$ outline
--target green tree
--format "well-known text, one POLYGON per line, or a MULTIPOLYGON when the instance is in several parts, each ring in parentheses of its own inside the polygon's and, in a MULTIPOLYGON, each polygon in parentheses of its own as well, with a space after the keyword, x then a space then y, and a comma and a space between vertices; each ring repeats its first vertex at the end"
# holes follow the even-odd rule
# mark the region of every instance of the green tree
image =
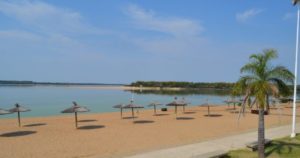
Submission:
POLYGON ((286 83, 293 83, 294 76, 288 69, 282 66, 271 66, 271 60, 277 58, 277 54, 276 50, 270 49, 265 49, 262 53, 258 54, 254 54, 250 56, 250 62, 243 66, 240 71, 243 75, 236 84, 234 89, 236 94, 238 92, 245 95, 244 101, 242 107, 242 111, 245 111, 246 104, 250 97, 254 97, 255 102, 258 104, 259 111, 258 132, 258 158, 264 158, 264 142, 265 136, 264 117, 264 113, 265 109, 268 109, 269 96, 277 97, 286 95, 290 94, 290 90, 286 83))

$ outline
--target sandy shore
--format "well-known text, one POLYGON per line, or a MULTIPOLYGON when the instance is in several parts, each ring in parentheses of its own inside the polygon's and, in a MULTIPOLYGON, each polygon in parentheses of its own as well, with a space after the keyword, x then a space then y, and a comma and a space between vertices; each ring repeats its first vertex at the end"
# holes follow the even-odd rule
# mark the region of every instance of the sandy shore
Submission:
MULTIPOLYGON (((203 107, 186 107, 186 113, 182 113, 180 109, 177 115, 177 120, 174 112, 170 107, 168 112, 159 112, 161 116, 153 116, 153 110, 140 110, 137 116, 134 120, 128 118, 120 119, 120 113, 92 114, 79 114, 80 125, 81 129, 76 130, 74 127, 74 116, 70 115, 55 117, 31 118, 26 118, 22 119, 23 127, 18 128, 16 119, 0 119, 0 157, 7 158, 49 158, 64 158, 113 157, 120 157, 153 150, 197 142, 256 130, 257 126, 257 115, 246 113, 246 116, 237 121, 237 114, 232 112, 227 106, 211 107, 212 117, 207 117, 207 108, 203 107)), ((291 121, 292 108, 283 107, 281 110, 275 109, 271 109, 271 114, 265 117, 266 127, 271 127, 289 124, 291 121)), ((131 112, 125 112, 124 117, 130 116, 131 112)), ((299 108, 298 110, 297 121, 300 121, 299 108)))

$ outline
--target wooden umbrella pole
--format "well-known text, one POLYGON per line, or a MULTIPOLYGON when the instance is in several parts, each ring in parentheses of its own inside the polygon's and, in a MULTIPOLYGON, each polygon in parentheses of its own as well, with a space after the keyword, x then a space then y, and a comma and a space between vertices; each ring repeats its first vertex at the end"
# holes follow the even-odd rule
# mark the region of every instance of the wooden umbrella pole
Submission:
POLYGON ((78 127, 77 114, 77 112, 75 112, 75 113, 75 124, 76 130, 78 127))
POLYGON ((120 108, 121 116, 122 119, 122 114, 123 108, 120 108))
POLYGON ((134 120, 134 108, 130 108, 132 109, 132 117, 134 120))
POLYGON ((18 112, 18 123, 19 127, 21 127, 20 114, 19 110, 18 112))
POLYGON ((208 106, 208 116, 210 116, 210 106, 208 106))

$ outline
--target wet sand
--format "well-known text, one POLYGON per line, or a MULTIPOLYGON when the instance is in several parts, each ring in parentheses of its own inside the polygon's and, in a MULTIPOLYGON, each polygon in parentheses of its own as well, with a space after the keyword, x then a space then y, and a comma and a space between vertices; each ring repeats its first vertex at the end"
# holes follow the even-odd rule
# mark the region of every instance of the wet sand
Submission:
MULTIPOLYGON (((79 129, 75 129, 74 120, 74 115, 33 118, 22 118, 22 127, 17 127, 17 119, 0 119, 0 157, 7 158, 46 158, 82 158, 97 157, 101 158, 106 157, 121 157, 154 150, 198 142, 256 130, 258 121, 257 115, 248 113, 238 121, 238 114, 226 106, 222 106, 210 107, 212 116, 207 116, 207 107, 187 107, 184 114, 181 108, 178 109, 177 118, 172 108, 168 107, 168 111, 164 112, 158 111, 159 116, 153 116, 153 110, 141 110, 135 115, 138 117, 132 120, 130 111, 123 113, 124 119, 120 119, 120 113, 90 114, 79 114, 79 129)), ((291 123, 292 108, 285 104, 281 110, 275 109, 271 109, 271 114, 265 117, 265 124, 267 128, 283 125, 291 123)), ((298 108, 297 122, 300 121, 300 109, 298 108)))

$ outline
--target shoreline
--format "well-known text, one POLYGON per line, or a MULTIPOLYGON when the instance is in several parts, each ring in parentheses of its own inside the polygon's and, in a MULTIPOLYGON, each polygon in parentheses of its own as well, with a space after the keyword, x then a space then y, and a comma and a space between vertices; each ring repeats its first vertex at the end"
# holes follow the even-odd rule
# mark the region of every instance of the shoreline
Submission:
MULTIPOLYGON (((59 112, 55 115, 51 115, 37 116, 20 116, 23 118, 29 118, 27 119, 34 118, 49 118, 58 117, 62 117, 70 115, 74 115, 71 113, 59 113, 59 112)), ((98 112, 94 112, 92 111, 84 113, 80 113, 80 115, 98 115, 113 114, 120 113, 120 110, 118 109, 115 111, 98 112)), ((17 113, 12 113, 10 114, 0 115, 0 120, 3 119, 8 119, 6 120, 12 119, 16 119, 17 116, 11 116, 17 113), (10 117, 5 117, 8 116, 10 117)), ((198 108, 207 108, 207 107, 200 105, 189 105, 185 107, 189 109, 198 108)), ((160 111, 160 108, 167 108, 169 112, 174 110, 174 107, 166 106, 160 106, 156 108, 158 109, 156 110, 160 111)), ((154 108, 145 106, 147 108, 138 109, 141 111, 147 112, 152 111, 153 113, 153 109, 154 108)), ((210 106, 212 107, 210 108, 218 107, 222 107, 224 108, 228 106, 229 105, 221 104, 215 104, 210 106)), ((123 108, 123 112, 130 112, 130 109, 129 109, 124 110, 123 108)), ((236 105, 237 110, 240 107, 236 105)), ((111 107, 111 109, 117 109, 112 107, 111 107)), ((181 108, 180 106, 179 109, 181 108)), ((233 106, 232 104, 231 106, 233 106)), ((20 114, 22 115, 22 113, 20 114)))
MULTIPOLYGON (((32 118, 36 119, 41 118, 47 118, 62 117, 70 115, 74 115, 71 113, 59 113, 59 111, 56 115, 52 115, 36 116, 22 116, 22 118, 28 118, 28 119, 32 118)), ((119 115, 120 111, 118 108, 117 110, 113 111, 95 112, 91 111, 86 113, 80 113, 80 115, 103 115, 107 114, 110 115, 118 113, 119 115)), ((12 119, 16 119, 17 116, 10 116, 15 114, 16 113, 10 113, 12 114, 0 115, 0 120, 3 119, 8 119, 6 120, 12 119), (5 117, 8 116, 10 117, 5 117)), ((208 107, 202 106, 201 104, 199 105, 190 105, 186 106, 186 108, 190 109, 199 108, 203 109, 202 108, 206 109, 208 107)), ((220 107, 225 108, 229 106, 225 104, 213 104, 212 103, 211 108, 218 107, 220 107)), ((174 107, 166 106, 160 106, 156 108, 158 109, 156 110, 160 111, 160 108, 167 108, 169 112, 174 110, 174 107)), ((146 107, 148 108, 143 108, 139 110, 142 111, 147 112, 152 111, 153 113, 153 108, 151 107, 146 107)), ((289 108, 292 109, 292 104, 286 103, 281 103, 285 105, 284 109, 285 108, 289 108)), ((130 109, 123 109, 123 112, 130 112, 130 109)), ((235 109, 239 109, 240 108, 237 104, 235 109)), ((117 109, 112 107, 111 107, 111 109, 117 109)), ((230 107, 233 107, 233 105, 230 105, 230 107)), ((299 106, 297 102, 297 107, 299 106)), ((179 108, 180 110, 180 107, 179 108)))

